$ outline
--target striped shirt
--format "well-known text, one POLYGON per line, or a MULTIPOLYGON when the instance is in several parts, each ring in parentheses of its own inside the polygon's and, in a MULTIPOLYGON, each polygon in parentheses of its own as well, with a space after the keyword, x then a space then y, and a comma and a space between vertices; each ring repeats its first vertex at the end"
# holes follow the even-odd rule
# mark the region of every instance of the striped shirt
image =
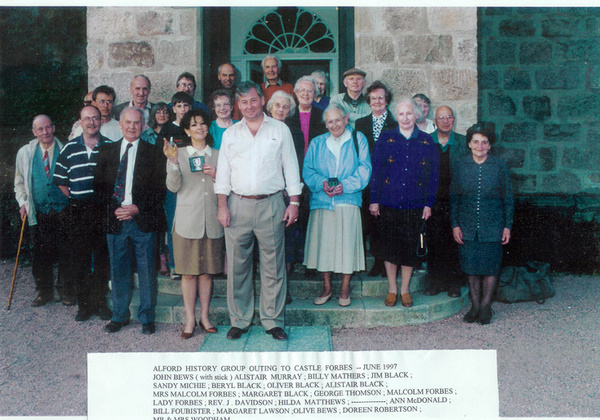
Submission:
POLYGON ((80 200, 88 200, 92 199, 94 194, 93 187, 94 174, 99 146, 112 141, 101 135, 99 141, 96 147, 88 155, 88 149, 81 135, 68 142, 63 148, 57 160, 53 181, 57 186, 68 186, 71 199, 80 200))

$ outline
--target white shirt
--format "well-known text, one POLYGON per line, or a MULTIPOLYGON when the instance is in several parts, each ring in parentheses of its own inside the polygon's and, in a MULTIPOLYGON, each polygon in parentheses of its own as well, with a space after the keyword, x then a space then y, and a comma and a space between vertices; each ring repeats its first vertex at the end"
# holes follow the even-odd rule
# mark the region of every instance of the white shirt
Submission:
POLYGON ((129 150, 128 155, 128 159, 124 199, 123 200, 122 205, 128 205, 133 204, 132 199, 132 188, 133 178, 134 172, 135 160, 137 153, 139 142, 139 138, 131 143, 124 139, 121 141, 120 159, 125 152, 126 148, 128 144, 132 144, 132 146, 129 150))
POLYGON ((217 174, 214 189, 216 194, 228 195, 232 192, 241 195, 255 195, 272 194, 285 188, 290 196, 300 195, 303 186, 300 180, 299 168, 292 137, 289 128, 282 122, 278 121, 263 114, 264 121, 254 137, 246 123, 245 118, 227 129, 224 133, 220 149, 217 174))

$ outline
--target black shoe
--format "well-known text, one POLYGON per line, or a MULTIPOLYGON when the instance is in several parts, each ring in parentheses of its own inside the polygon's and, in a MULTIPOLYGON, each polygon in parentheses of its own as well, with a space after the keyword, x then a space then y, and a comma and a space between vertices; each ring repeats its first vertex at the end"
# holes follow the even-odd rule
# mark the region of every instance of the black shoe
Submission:
POLYGON ((110 320, 112 317, 112 312, 105 303, 99 305, 96 311, 96 313, 102 321, 103 320, 110 320))
POLYGON ((148 323, 142 324, 142 334, 149 335, 155 333, 156 329, 154 322, 150 322, 148 323))
POLYGON ((248 331, 237 327, 231 327, 229 331, 227 333, 227 339, 233 340, 238 339, 245 333, 248 331))
POLYGON ((111 333, 117 332, 123 327, 128 325, 129 324, 129 320, 122 322, 118 322, 112 321, 107 324, 104 328, 104 331, 111 333))
POLYGON ((482 308, 479 314, 479 323, 483 325, 490 324, 492 316, 492 312, 491 307, 487 306, 482 308))
POLYGON ((441 287, 437 286, 429 286, 423 293, 424 295, 431 296, 435 296, 439 294, 442 290, 441 291, 441 287))
POLYGON ((64 306, 74 306, 77 302, 77 301, 76 297, 69 295, 63 295, 60 300, 64 306))
POLYGON ((50 301, 53 300, 53 293, 40 292, 36 298, 32 301, 31 306, 34 307, 39 307, 44 305, 50 301))
POLYGON ((459 287, 455 286, 451 286, 448 290, 447 294, 448 294, 449 297, 456 298, 461 296, 461 292, 459 287))
POLYGON ((479 311, 472 307, 464 316, 463 319, 463 321, 467 323, 471 323, 475 322, 478 318, 479 314, 479 311))
POLYGON ((266 333, 272 335, 273 338, 277 340, 287 340, 288 336, 287 335, 283 329, 279 327, 276 327, 269 330, 266 330, 266 333))
POLYGON ((76 315, 75 320, 79 322, 81 322, 89 320, 92 315, 92 312, 86 307, 80 307, 76 315))

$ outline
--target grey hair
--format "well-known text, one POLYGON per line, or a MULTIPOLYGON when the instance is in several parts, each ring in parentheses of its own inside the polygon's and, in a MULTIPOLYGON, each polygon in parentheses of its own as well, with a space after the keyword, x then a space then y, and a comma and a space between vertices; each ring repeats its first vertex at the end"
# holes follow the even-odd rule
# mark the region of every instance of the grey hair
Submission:
POLYGON ((262 90, 259 85, 251 81, 245 81, 241 83, 237 86, 237 87, 235 95, 238 100, 242 95, 246 95, 247 93, 253 89, 255 89, 259 96, 263 98, 263 94, 262 90))
POLYGON ((340 104, 336 103, 330 103, 327 107, 323 112, 323 122, 327 121, 326 120, 326 115, 330 112, 335 110, 339 110, 342 116, 342 118, 344 118, 349 115, 349 112, 343 107, 340 104))
POLYGON ((271 110, 277 98, 281 98, 288 99, 290 103, 290 109, 288 117, 294 116, 296 109, 296 104, 293 97, 284 91, 282 90, 278 90, 272 95, 267 104, 267 112, 271 115, 271 110))
POLYGON ((273 55, 267 55, 266 58, 265 56, 261 62, 261 67, 265 68, 264 67, 264 64, 266 60, 271 58, 276 60, 278 68, 280 68, 282 67, 282 63, 280 59, 277 57, 273 55))
POLYGON ((121 120, 124 113, 128 111, 133 110, 139 113, 141 117, 142 123, 142 127, 144 127, 146 123, 146 120, 145 115, 142 109, 138 107, 132 106, 131 105, 124 108, 119 115, 119 120, 121 120))
POLYGON ((409 104, 413 107, 413 111, 417 117, 417 121, 421 120, 423 117, 423 113, 419 105, 411 98, 404 97, 406 98, 400 98, 393 106, 394 114, 397 114, 398 108, 401 104, 409 104))
POLYGON ((34 125, 37 120, 45 117, 46 118, 49 120, 52 125, 54 125, 54 124, 49 116, 45 114, 38 114, 32 121, 32 129, 34 129, 34 125))
POLYGON ((151 92, 151 82, 149 78, 146 75, 142 74, 136 74, 132 79, 132 84, 134 79, 135 80, 137 78, 141 78, 145 79, 148 83, 148 88, 151 92))
POLYGON ((296 92, 299 88, 300 84, 303 82, 307 82, 312 84, 314 89, 315 96, 318 91, 319 93, 318 85, 317 87, 317 83, 315 80, 312 76, 303 76, 297 80, 294 87, 294 92, 296 92))

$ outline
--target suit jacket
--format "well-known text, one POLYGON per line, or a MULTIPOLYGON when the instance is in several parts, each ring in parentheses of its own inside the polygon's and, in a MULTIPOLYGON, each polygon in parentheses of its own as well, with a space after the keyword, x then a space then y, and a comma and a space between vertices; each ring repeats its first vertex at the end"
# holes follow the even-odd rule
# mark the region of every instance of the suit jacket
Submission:
MULTIPOLYGON (((366 136, 369 146, 369 152, 372 153, 375 142, 373 132, 373 126, 372 113, 356 120, 356 126, 355 124, 356 131, 362 132, 366 136)), ((390 111, 388 111, 386 119, 384 120, 384 124, 380 134, 386 131, 397 127, 399 125, 392 116, 390 111)))
MULTIPOLYGON (((179 167, 175 168, 167 162, 167 176, 166 183, 169 190, 177 195, 177 203, 175 213, 173 230, 181 237, 191 239, 200 239, 206 237, 213 239, 223 237, 224 229, 217 219, 217 198, 214 192, 214 181, 212 177, 201 172, 191 172, 187 147, 183 147, 178 149, 178 159, 179 167)), ((205 163, 217 166, 219 150, 211 149, 211 155, 204 154, 205 163)))
MULTIPOLYGON (((140 140, 137 151, 134 169, 132 191, 132 202, 139 208, 139 213, 134 219, 139 229, 143 232, 159 231, 163 227, 164 213, 162 206, 166 191, 165 181, 166 177, 165 158, 160 148, 140 140)), ((117 219, 113 212, 119 207, 112 198, 115 181, 120 161, 120 154, 121 142, 127 140, 121 140, 103 145, 99 148, 94 183, 94 191, 98 198, 103 203, 105 214, 105 222, 108 233, 116 234, 120 232, 122 222, 117 219)))

